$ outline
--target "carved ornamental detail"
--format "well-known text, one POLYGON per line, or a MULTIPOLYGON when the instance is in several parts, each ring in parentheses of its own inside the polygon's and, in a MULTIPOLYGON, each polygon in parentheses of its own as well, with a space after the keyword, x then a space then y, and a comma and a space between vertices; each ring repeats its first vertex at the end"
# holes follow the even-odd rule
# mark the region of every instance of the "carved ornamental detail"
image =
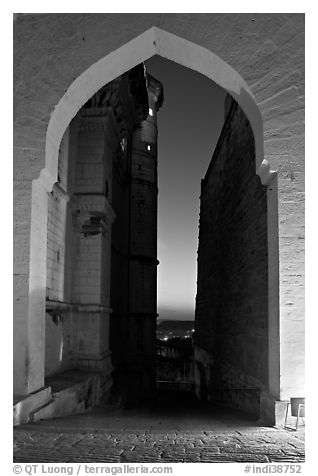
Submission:
POLYGON ((100 89, 83 107, 81 111, 82 122, 84 127, 91 127, 104 128, 104 123, 95 119, 109 116, 116 125, 120 139, 127 137, 131 134, 136 125, 146 119, 148 115, 148 99, 146 75, 144 65, 140 64, 133 68, 128 72, 122 75, 100 89), (90 121, 85 120, 87 117, 90 121))

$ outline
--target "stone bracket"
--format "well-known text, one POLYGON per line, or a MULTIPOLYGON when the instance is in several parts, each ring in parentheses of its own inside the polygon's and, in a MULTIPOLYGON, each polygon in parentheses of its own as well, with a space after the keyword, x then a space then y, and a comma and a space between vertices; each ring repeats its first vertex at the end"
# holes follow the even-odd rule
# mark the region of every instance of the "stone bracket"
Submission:
POLYGON ((104 195, 98 194, 86 194, 82 195, 77 195, 76 207, 80 212, 93 213, 98 213, 102 214, 105 218, 106 224, 107 222, 110 226, 114 220, 116 215, 108 199, 104 195))
POLYGON ((277 174, 277 172, 271 170, 269 162, 265 159, 264 159, 261 164, 257 171, 257 175, 259 176, 263 185, 269 185, 273 179, 277 174))

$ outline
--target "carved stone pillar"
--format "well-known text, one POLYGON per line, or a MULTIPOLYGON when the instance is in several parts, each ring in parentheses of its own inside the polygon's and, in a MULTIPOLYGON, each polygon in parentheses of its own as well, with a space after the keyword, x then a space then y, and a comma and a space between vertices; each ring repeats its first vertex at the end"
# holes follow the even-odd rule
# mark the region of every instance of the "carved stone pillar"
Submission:
POLYGON ((76 367, 93 369, 101 371, 106 377, 106 388, 102 390, 103 395, 110 389, 112 368, 111 361, 111 353, 109 349, 109 322, 111 310, 110 305, 110 262, 111 228, 115 215, 111 205, 111 189, 112 157, 118 145, 119 141, 115 118, 111 109, 95 108, 84 108, 81 113, 80 126, 78 140, 76 178, 73 208, 75 213, 77 233, 77 244, 75 254, 72 285, 72 339, 73 363, 76 367))

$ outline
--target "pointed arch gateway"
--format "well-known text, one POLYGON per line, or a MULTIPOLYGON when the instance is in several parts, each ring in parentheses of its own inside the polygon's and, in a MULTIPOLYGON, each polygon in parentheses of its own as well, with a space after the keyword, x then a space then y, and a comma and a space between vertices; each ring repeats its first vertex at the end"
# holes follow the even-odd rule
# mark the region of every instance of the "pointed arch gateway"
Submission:
MULTIPOLYGON (((32 281, 37 289, 42 288, 45 281, 45 270, 38 259, 32 259, 33 254, 39 254, 39 242, 41 247, 42 258, 46 261, 47 221, 47 204, 45 200, 39 200, 39 183, 47 192, 51 192, 58 179, 58 166, 60 145, 64 134, 71 121, 86 102, 103 86, 137 65, 156 55, 166 58, 201 73, 226 90, 236 100, 248 119, 253 132, 255 145, 255 173, 260 177, 262 184, 267 186, 268 275, 268 391, 265 396, 266 406, 272 407, 272 401, 280 399, 279 354, 279 325, 278 278, 278 231, 276 173, 270 170, 269 164, 264 159, 263 136, 263 127, 261 114, 251 91, 241 76, 219 57, 209 50, 156 27, 152 27, 126 44, 102 58, 76 78, 62 97, 52 113, 46 135, 46 144, 45 167, 42 171, 38 180, 33 182, 33 198, 32 213, 38 213, 41 207, 42 225, 39 232, 38 219, 36 228, 31 223, 31 251, 30 288, 32 292, 32 281), (38 287, 39 277, 43 285, 38 287)), ((34 377, 38 382, 34 387, 41 388, 40 381, 44 382, 44 352, 43 347, 38 351, 37 367, 34 371, 34 377)), ((43 322, 44 316, 43 307, 36 304, 44 298, 37 293, 30 301, 29 312, 37 315, 37 322, 43 322)))
POLYGON ((252 127, 255 141, 256 172, 261 178, 263 184, 268 184, 274 172, 270 171, 269 165, 264 159, 264 149, 263 126, 261 114, 252 93, 243 78, 230 66, 214 53, 207 49, 156 27, 153 27, 113 52, 105 56, 81 74, 70 86, 54 109, 51 116, 47 131, 45 168, 42 173, 47 176, 51 174, 51 180, 55 183, 57 176, 57 169, 59 145, 67 126, 82 106, 103 86, 140 63, 145 61, 155 55, 171 60, 204 75, 226 90, 238 103, 246 115, 252 127))

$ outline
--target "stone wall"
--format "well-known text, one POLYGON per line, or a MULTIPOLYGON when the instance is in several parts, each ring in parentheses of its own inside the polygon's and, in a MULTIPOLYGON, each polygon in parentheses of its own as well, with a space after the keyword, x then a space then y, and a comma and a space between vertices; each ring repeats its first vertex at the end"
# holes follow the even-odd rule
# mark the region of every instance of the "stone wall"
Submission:
MULTIPOLYGON (((212 359, 211 368, 206 376, 209 398, 241 407, 257 414, 261 390, 268 387, 268 312, 267 209, 266 188, 255 173, 255 150, 252 130, 246 117, 235 101, 233 101, 212 159, 201 187, 200 225, 198 259, 198 285, 196 303, 195 341, 198 346, 210 355, 212 359)), ((197 352, 198 362, 204 363, 197 352)))
POLYGON ((72 359, 73 343, 73 328, 72 316, 68 313, 57 313, 46 312, 45 319, 45 333, 46 337, 45 346, 45 377, 73 367, 72 359))
MULTIPOLYGON (((57 304, 65 302, 70 303, 72 299, 72 276, 74 263, 73 254, 74 231, 71 217, 72 211, 69 202, 72 191, 70 175, 74 175, 74 165, 70 157, 70 126, 64 134, 59 150, 58 181, 54 186, 51 194, 48 194, 47 246, 46 277, 46 298, 48 302, 57 304)), ((45 377, 71 366, 72 338, 72 320, 69 313, 52 307, 46 310, 45 319, 45 377)))
POLYGON ((125 384, 127 360, 126 350, 128 350, 129 340, 128 303, 129 278, 128 265, 129 243, 129 190, 130 148, 130 142, 123 141, 114 161, 113 167, 112 188, 113 192, 112 197, 112 204, 117 213, 112 228, 111 255, 111 279, 110 300, 112 311, 110 318, 110 345, 112 353, 112 360, 114 368, 114 393, 120 394, 121 389, 125 384))
MULTIPOLYGON (((111 231, 115 214, 112 202, 113 162, 123 161, 120 156, 121 142, 127 142, 125 135, 129 136, 140 114, 142 119, 148 111, 148 101, 145 95, 145 104, 137 103, 142 94, 147 92, 143 64, 107 85, 85 104, 65 133, 59 150, 58 181, 54 186, 52 193, 48 195, 46 302, 45 376, 70 368, 100 370, 109 390, 112 372, 109 329, 110 314, 111 252, 111 231), (129 89, 133 83, 134 89, 130 96, 129 89)), ((118 209, 120 218, 116 231, 116 240, 120 229, 119 248, 128 217, 127 212, 121 217, 121 209, 125 207, 125 190, 116 188, 114 204, 118 209)), ((121 292, 123 283, 117 282, 116 294, 122 300, 121 292)), ((124 263, 117 264, 119 273, 123 273, 124 263)))
MULTIPOLYGON (((154 352, 156 305, 156 201, 157 195, 156 146, 150 153, 142 143, 142 150, 131 148, 132 136, 136 136, 139 122, 148 115, 147 85, 143 65, 139 65, 131 71, 105 86, 85 104, 71 124, 61 144, 59 155, 59 179, 48 199, 47 296, 45 355, 45 376, 68 369, 100 370, 108 398, 114 373, 117 383, 122 381, 122 392, 143 395, 145 388, 150 388, 150 379, 155 385, 154 352), (148 267, 138 261, 144 254, 153 261, 150 271, 153 276, 150 283, 147 277, 148 267), (132 304, 138 295, 137 309, 138 317, 132 304), (154 195, 149 193, 149 187, 154 183, 154 195), (147 317, 152 311, 151 322, 142 318, 147 317), (122 365, 128 365, 128 371, 122 372, 122 365), (142 385, 134 385, 137 377, 142 385), (114 368, 111 358, 114 351, 114 368), (112 254, 114 262, 111 269, 112 254)), ((152 146, 156 138, 157 131, 155 126, 152 146)))
POLYGON ((66 224, 66 204, 65 200, 60 200, 56 193, 56 189, 55 187, 48 201, 48 239, 47 262, 47 297, 52 300, 64 301, 64 280, 65 258, 65 246, 66 224))

